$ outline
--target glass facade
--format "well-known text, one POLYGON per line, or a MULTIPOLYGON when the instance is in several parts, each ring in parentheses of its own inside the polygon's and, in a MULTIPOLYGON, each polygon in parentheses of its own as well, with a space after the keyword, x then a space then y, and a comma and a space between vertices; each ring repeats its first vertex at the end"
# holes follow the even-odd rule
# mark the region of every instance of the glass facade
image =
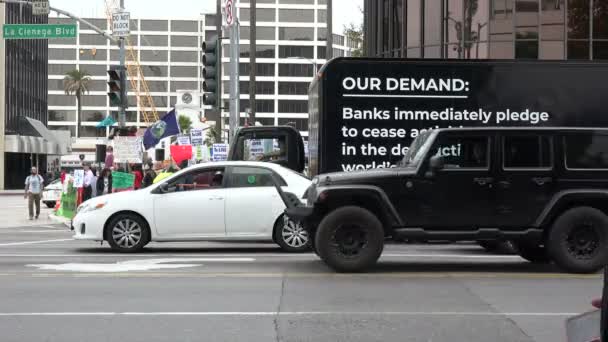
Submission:
POLYGON ((387 57, 465 59, 530 59, 553 60, 573 59, 586 60, 608 60, 608 1, 602 0, 398 0, 365 0, 364 6, 365 18, 365 51, 368 56, 387 57))

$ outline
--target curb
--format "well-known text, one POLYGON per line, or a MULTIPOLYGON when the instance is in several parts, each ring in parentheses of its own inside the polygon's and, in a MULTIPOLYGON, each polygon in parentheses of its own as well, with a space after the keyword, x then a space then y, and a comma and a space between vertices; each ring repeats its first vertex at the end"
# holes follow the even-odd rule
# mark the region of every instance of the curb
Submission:
POLYGON ((60 217, 53 214, 49 214, 49 218, 57 223, 63 224, 69 228, 70 226, 70 222, 71 220, 64 217, 60 217))

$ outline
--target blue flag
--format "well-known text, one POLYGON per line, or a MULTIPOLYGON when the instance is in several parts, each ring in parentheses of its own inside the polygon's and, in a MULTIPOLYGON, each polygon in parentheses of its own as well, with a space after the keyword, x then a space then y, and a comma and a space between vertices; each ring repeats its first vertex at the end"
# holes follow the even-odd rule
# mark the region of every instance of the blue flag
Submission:
POLYGON ((180 132, 175 111, 174 109, 164 115, 160 120, 156 122, 147 129, 144 135, 144 146, 147 150, 151 148, 158 144, 161 139, 174 135, 180 134, 180 132))

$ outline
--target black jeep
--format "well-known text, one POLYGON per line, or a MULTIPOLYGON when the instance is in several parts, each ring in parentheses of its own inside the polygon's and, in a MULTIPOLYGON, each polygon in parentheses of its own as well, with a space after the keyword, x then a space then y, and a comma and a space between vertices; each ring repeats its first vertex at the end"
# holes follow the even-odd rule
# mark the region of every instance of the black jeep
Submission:
POLYGON ((415 139, 403 160, 396 168, 344 173, 330 173, 317 176, 307 193, 307 204, 289 205, 285 214, 303 223, 313 238, 314 251, 334 270, 342 272, 361 271, 373 265, 381 255, 386 237, 397 240, 512 241, 520 255, 531 262, 554 262, 565 271, 583 273, 598 271, 608 259, 608 129, 564 128, 459 128, 428 131, 415 139))

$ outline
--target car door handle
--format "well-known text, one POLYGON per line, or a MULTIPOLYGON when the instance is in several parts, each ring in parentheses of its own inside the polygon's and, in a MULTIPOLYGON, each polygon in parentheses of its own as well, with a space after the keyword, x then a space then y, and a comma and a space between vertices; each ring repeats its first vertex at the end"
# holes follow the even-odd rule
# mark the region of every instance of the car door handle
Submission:
POLYGON ((484 186, 492 183, 493 182, 493 178, 489 177, 480 177, 478 178, 474 178, 474 182, 481 186, 484 186))
POLYGON ((552 180, 552 178, 548 177, 535 177, 531 179, 533 180, 532 181, 538 185, 538 186, 542 186, 547 183, 550 183, 552 180))

